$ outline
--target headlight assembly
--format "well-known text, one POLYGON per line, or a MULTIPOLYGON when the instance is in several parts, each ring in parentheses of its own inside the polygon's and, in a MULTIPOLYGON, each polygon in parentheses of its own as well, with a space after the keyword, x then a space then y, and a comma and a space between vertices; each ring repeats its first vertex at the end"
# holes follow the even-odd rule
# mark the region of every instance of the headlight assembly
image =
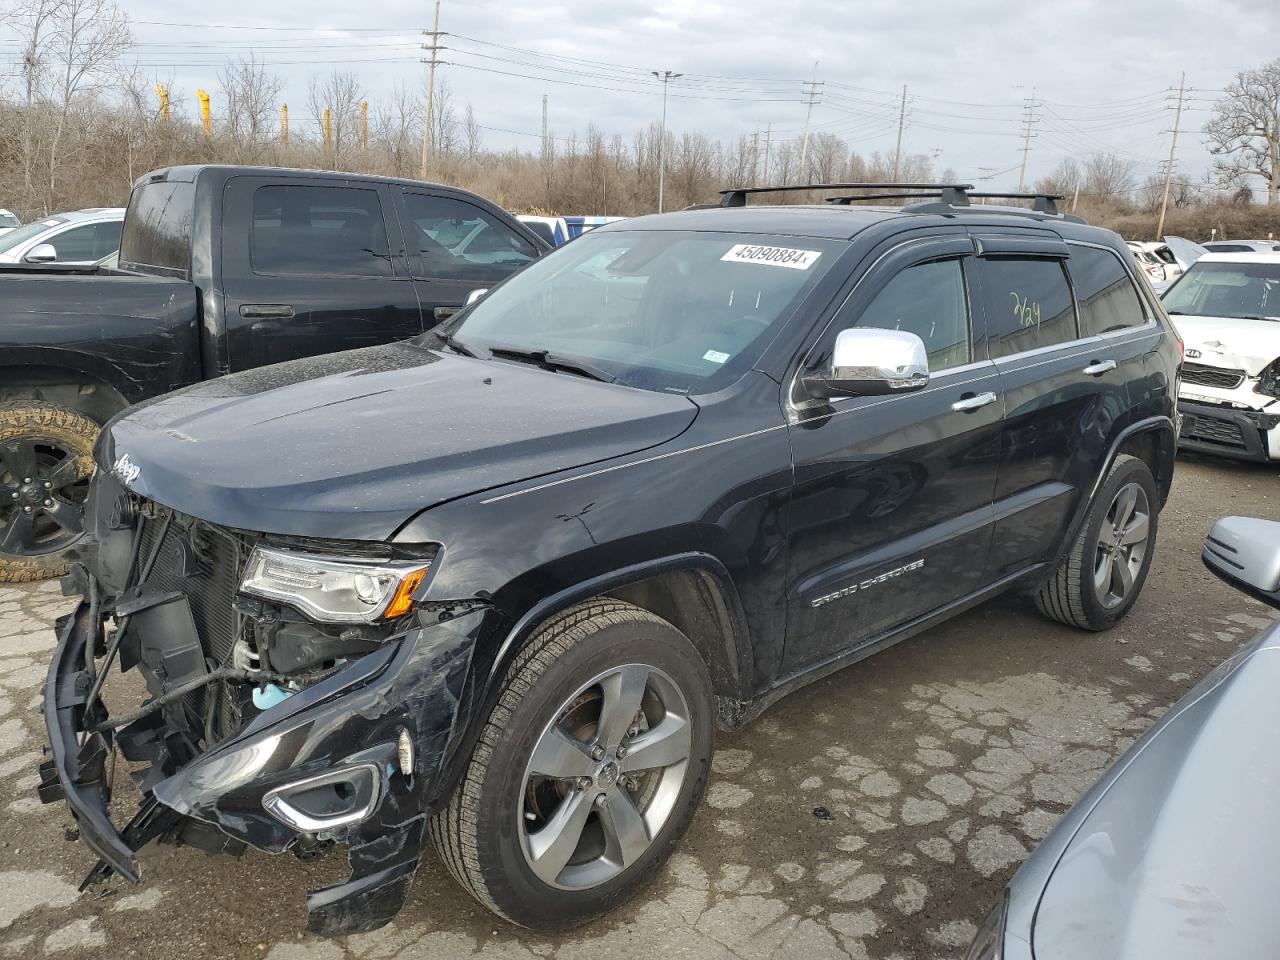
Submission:
POLYGON ((984 919, 965 956, 965 960, 1002 960, 1004 953, 1004 938, 1008 896, 1006 890, 984 919))
POLYGON ((1256 389, 1258 393, 1280 399, 1280 359, 1279 357, 1261 371, 1256 389))
POLYGON ((250 556, 239 591, 248 595, 293 605, 315 620, 323 622, 371 622, 404 616, 412 607, 412 595, 420 586, 430 567, 430 561, 382 562, 341 559, 256 547, 250 556))

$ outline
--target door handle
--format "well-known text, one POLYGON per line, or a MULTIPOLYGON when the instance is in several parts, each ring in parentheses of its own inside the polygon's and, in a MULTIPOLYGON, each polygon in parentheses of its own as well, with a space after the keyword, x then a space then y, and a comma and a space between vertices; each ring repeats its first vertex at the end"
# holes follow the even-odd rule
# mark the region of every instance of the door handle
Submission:
POLYGON ((245 319, 291 319, 294 315, 294 310, 291 305, 283 304, 242 304, 239 308, 239 315, 245 319))
POLYGON ((998 399, 996 393, 988 391, 983 393, 967 395, 956 401, 950 406, 954 412, 971 413, 994 402, 998 399))
POLYGON ((436 321, 443 321, 448 319, 460 311, 461 307, 457 306, 436 306, 433 310, 433 316, 436 321))
POLYGON ((1110 360, 1098 361, 1092 362, 1081 371, 1085 374, 1096 377, 1116 369, 1117 365, 1116 361, 1110 360))

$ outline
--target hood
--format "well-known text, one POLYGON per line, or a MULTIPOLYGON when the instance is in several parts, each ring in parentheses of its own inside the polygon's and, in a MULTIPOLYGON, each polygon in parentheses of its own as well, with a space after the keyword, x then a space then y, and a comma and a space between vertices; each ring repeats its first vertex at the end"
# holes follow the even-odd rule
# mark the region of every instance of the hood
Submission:
POLYGON ((99 462, 140 495, 215 524, 268 533, 370 541, 386 539, 417 512, 453 498, 642 450, 676 437, 692 423, 698 409, 687 397, 639 390, 517 364, 437 353, 406 342, 296 361, 211 380, 135 407, 108 425, 98 452, 99 462))
POLYGON ((1036 914, 1033 941, 1036 960, 1116 960, 1139 957, 1175 960, 1272 957, 1280 940, 1280 914, 1275 905, 1275 864, 1280 861, 1280 831, 1275 829, 1276 810, 1280 808, 1280 776, 1275 731, 1280 728, 1280 628, 1275 628, 1222 682, 1183 701, 1092 808, 1070 840, 1045 889, 1036 914))
POLYGON ((1280 321, 1176 315, 1171 318, 1187 350, 1200 350, 1201 357, 1188 356, 1188 360, 1212 366, 1234 369, 1244 369, 1254 378, 1268 365, 1280 356, 1280 321))
POLYGON ((1193 263, 1209 252, 1206 248, 1188 239, 1176 236, 1165 236, 1164 241, 1173 253, 1179 265, 1183 271, 1187 270, 1193 263))

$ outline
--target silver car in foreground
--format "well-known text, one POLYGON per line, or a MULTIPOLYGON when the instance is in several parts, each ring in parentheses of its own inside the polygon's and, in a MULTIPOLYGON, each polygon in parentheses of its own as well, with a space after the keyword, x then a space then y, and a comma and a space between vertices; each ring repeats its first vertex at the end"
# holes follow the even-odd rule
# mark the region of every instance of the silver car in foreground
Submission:
POLYGON ((29 264, 56 263, 70 266, 94 264, 118 249, 125 208, 88 208, 83 210, 57 214, 32 221, 0 236, 0 264, 29 264))
MULTIPOLYGON (((1139 739, 1077 803, 1013 877, 1000 900, 983 923, 967 955, 968 960, 1116 960, 1123 958, 1267 960, 1280 956, 1280 916, 1275 879, 1280 857, 1280 830, 1275 826, 1280 794, 1280 627, 1278 623, 1210 674, 1139 739)), ((1228 516, 1216 524, 1206 542, 1202 559, 1212 572, 1253 597, 1280 609, 1280 522, 1228 516)))

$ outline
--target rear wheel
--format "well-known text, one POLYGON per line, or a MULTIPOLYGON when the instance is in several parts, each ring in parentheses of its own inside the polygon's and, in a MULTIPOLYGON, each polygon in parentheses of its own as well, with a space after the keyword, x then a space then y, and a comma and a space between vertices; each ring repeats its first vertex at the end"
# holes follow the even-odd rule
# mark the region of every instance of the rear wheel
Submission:
POLYGON ((658 869, 688 827, 705 788, 712 750, 712 689, 706 668, 692 643, 666 621, 630 604, 605 599, 574 607, 547 624, 519 654, 506 675, 501 697, 486 725, 463 778, 446 807, 432 819, 432 843, 452 874, 479 902, 510 921, 529 928, 560 929, 583 923, 625 901, 658 869))
POLYGON ((1111 628, 1128 613, 1141 591, 1150 566, 1156 540, 1159 501, 1155 481, 1146 463, 1135 457, 1120 454, 1115 461, 1069 553, 1065 556, 1052 576, 1036 593, 1037 606, 1047 617, 1094 632, 1111 628))
POLYGON ((0 582, 25 582, 63 574, 67 568, 61 553, 82 535, 82 510, 93 465, 92 449, 100 429, 97 423, 80 413, 34 400, 0 404, 0 582))

